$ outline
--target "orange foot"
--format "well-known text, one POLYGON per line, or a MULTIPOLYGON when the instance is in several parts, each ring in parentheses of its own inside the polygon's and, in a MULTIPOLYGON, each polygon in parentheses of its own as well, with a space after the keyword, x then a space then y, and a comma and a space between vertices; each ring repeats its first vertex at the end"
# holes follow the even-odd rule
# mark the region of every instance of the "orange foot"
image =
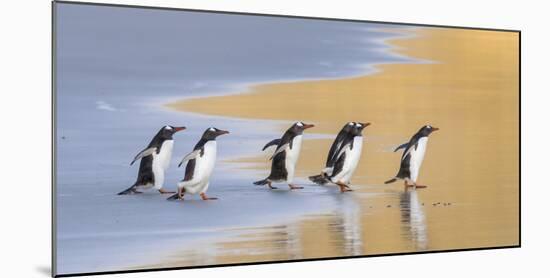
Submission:
POLYGON ((200 195, 203 201, 204 200, 216 200, 219 198, 213 197, 207 197, 205 193, 201 193, 200 195))
POLYGON ((340 192, 342 193, 352 191, 354 190, 350 189, 348 185, 341 183, 337 183, 337 184, 340 188, 340 192))
POLYGON ((160 193, 161 194, 172 194, 176 192, 172 191, 167 191, 162 188, 158 190, 160 193))

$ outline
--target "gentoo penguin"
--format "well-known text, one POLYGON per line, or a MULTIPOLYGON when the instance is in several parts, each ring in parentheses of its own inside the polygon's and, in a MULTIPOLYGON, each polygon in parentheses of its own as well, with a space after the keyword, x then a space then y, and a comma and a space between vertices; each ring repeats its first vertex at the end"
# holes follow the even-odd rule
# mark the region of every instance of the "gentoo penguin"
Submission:
POLYGON ((162 188, 164 181, 164 173, 169 166, 172 155, 174 141, 173 140, 173 135, 177 132, 185 129, 185 127, 175 127, 167 125, 161 128, 145 149, 136 155, 130 165, 133 165, 137 160, 141 159, 137 180, 132 186, 117 195, 122 195, 136 193, 143 193, 137 189, 147 189, 153 187, 158 190, 161 194, 168 193, 175 193, 166 191, 162 188))
POLYGON ((362 133, 363 129, 371 124, 369 123, 349 122, 343 127, 334 141, 327 157, 326 164, 320 175, 310 176, 309 179, 314 182, 322 185, 331 182, 339 186, 341 192, 352 191, 349 187, 350 180, 359 162, 362 151, 363 138, 362 133))
POLYGON ((343 143, 346 139, 346 138, 350 136, 349 134, 355 127, 356 122, 347 122, 342 128, 333 142, 330 149, 326 160, 325 169, 322 170, 320 175, 310 176, 309 179, 314 182, 320 185, 323 185, 329 182, 327 172, 329 176, 333 169, 336 160, 336 156, 343 145, 343 143))
POLYGON ((401 158, 400 169, 395 177, 385 182, 387 184, 394 182, 398 179, 403 179, 406 187, 425 188, 425 185, 419 185, 416 183, 421 165, 427 148, 428 136, 433 132, 440 129, 429 125, 425 125, 414 135, 413 135, 409 142, 399 146, 393 151, 395 152, 401 149, 405 149, 401 158))
POLYGON ((296 165, 299 157, 302 141, 302 135, 304 130, 315 126, 314 125, 301 122, 296 122, 283 134, 282 138, 272 140, 264 146, 262 150, 264 150, 271 146, 278 146, 271 157, 272 163, 270 175, 265 179, 253 183, 256 185, 265 185, 267 184, 270 189, 276 189, 276 187, 272 186, 272 183, 285 182, 289 184, 290 189, 302 189, 303 187, 296 186, 292 184, 296 165))
POLYGON ((216 138, 221 135, 230 133, 228 131, 222 130, 213 127, 206 129, 201 138, 195 146, 192 152, 186 155, 179 164, 178 167, 182 166, 187 160, 184 179, 177 184, 178 190, 179 192, 168 198, 168 200, 183 199, 184 194, 187 193, 193 194, 200 193, 201 198, 204 200, 214 200, 218 198, 210 198, 206 196, 206 192, 209 186, 209 179, 215 164, 217 153, 217 147, 216 138))

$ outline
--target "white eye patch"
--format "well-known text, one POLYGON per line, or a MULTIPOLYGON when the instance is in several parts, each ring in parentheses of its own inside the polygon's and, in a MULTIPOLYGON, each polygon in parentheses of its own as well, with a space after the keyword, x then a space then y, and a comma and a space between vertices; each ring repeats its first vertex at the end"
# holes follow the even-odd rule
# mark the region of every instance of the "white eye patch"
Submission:
POLYGON ((212 127, 208 129, 211 131, 215 131, 215 128, 212 127))
POLYGON ((427 125, 427 128, 431 129, 432 127, 429 125, 427 125))
POLYGON ((358 123, 356 123, 357 128, 358 127, 362 127, 362 124, 358 123))
POLYGON ((302 127, 305 125, 301 122, 299 122, 298 121, 297 126, 302 127))
POLYGON ((169 126, 165 126, 164 128, 168 130, 172 130, 173 128, 169 126))
POLYGON ((355 122, 350 122, 347 124, 351 126, 355 125, 355 122))

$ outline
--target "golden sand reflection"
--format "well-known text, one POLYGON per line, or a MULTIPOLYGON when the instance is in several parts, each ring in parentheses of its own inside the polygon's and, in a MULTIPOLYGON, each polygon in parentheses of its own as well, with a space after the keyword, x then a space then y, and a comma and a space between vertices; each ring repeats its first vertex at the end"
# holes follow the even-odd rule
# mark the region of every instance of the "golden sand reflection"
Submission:
MULTIPOLYGON (((400 194, 400 202, 399 202, 401 213, 401 219, 403 235, 404 237, 408 238, 416 251, 423 251, 428 249, 428 238, 424 208, 423 209, 424 203, 421 203, 418 197, 418 192, 415 190, 406 190, 400 194)), ((443 206, 447 206, 446 202, 443 206)))

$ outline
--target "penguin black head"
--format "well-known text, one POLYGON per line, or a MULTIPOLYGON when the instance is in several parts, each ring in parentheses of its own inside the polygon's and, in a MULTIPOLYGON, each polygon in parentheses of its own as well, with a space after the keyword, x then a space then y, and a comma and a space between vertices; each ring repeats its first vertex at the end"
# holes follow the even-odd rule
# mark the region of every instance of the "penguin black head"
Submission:
POLYGON ((432 125, 426 125, 422 127, 418 132, 421 136, 421 137, 428 136, 433 132, 439 130, 439 128, 431 126, 432 125))
POLYGON ((342 129, 341 128, 341 133, 351 133, 355 128, 356 122, 350 122, 346 123, 342 129))
POLYGON ((362 134, 363 129, 371 124, 372 123, 365 122, 367 123, 355 122, 353 124, 353 129, 352 127, 351 133, 355 136, 361 136, 362 134))
POLYGON ((302 134, 304 130, 310 128, 315 126, 312 124, 306 124, 302 122, 295 122, 289 129, 289 131, 297 135, 302 134))
POLYGON ((219 136, 225 134, 229 134, 229 131, 222 130, 212 127, 207 129, 206 129, 202 136, 202 139, 209 140, 214 140, 219 136))
POLYGON ((186 127, 176 127, 168 125, 166 125, 160 129, 156 136, 160 138, 161 139, 167 140, 168 139, 172 139, 172 137, 176 132, 181 131, 186 129, 186 127))

